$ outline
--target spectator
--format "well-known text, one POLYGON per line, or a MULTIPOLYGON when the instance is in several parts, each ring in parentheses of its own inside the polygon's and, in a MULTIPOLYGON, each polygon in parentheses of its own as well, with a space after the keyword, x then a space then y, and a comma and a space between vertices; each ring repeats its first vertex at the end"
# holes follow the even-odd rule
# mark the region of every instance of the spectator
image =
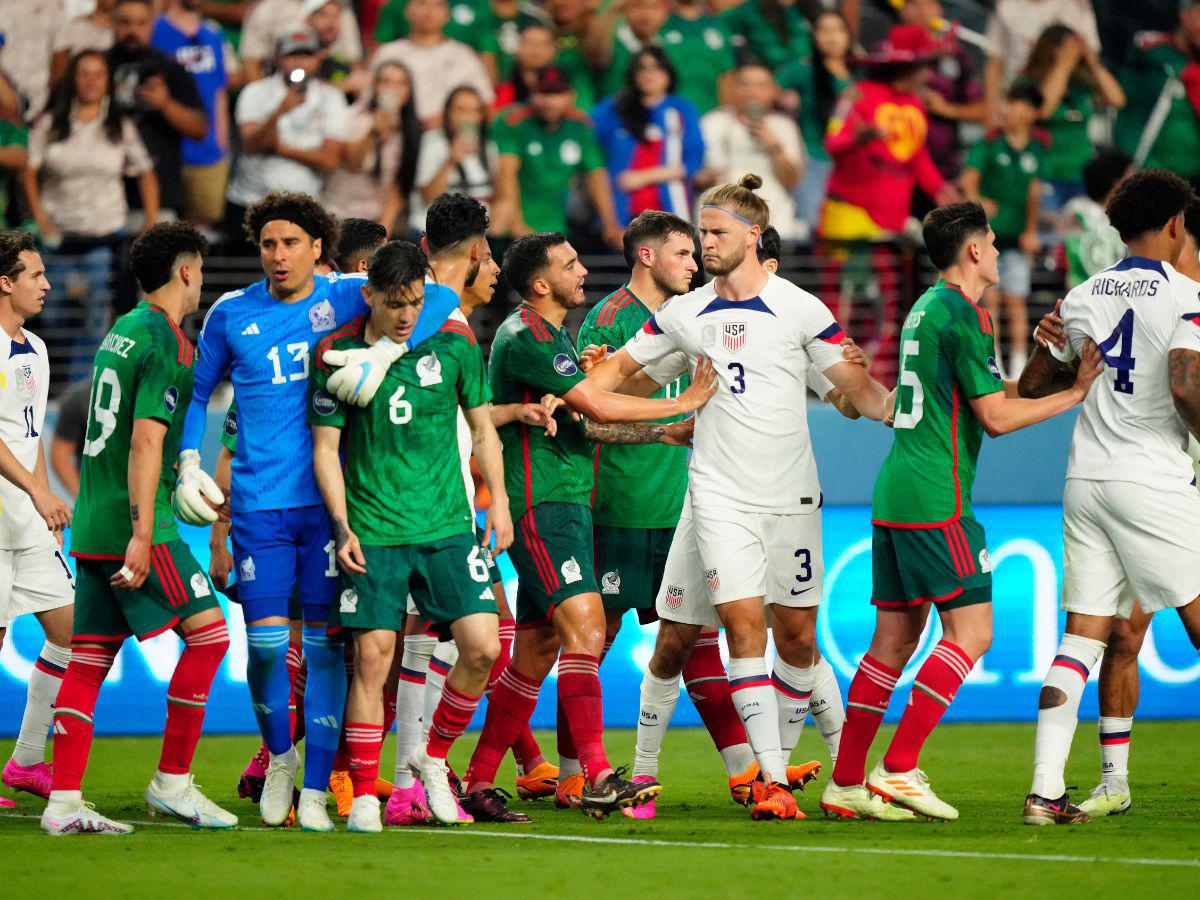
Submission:
POLYGON ((111 99, 110 69, 105 54, 86 50, 71 59, 63 79, 54 88, 47 111, 38 118, 30 135, 28 164, 21 174, 21 183, 42 238, 49 279, 57 288, 49 294, 42 321, 51 349, 70 357, 66 373, 71 381, 87 375, 94 350, 108 328, 113 299, 114 246, 126 224, 127 210, 123 176, 137 179, 143 213, 142 228, 150 227, 158 216, 158 186, 152 162, 134 124, 111 99))
POLYGON ((191 76, 202 101, 208 124, 203 140, 185 139, 182 143, 182 160, 183 214, 191 222, 210 227, 220 224, 223 214, 225 193, 229 175, 229 116, 224 39, 218 30, 201 19, 202 0, 169 0, 166 10, 155 23, 152 42, 157 49, 172 56, 191 76))
MULTIPOLYGON (((259 0, 245 17, 240 38, 240 50, 245 66, 247 81, 260 81, 266 74, 265 65, 270 57, 276 37, 284 30, 302 23, 306 16, 306 0, 259 0)), ((351 64, 359 63, 363 58, 363 47, 356 17, 347 4, 343 3, 341 11, 341 25, 338 37, 330 49, 333 54, 351 64)))
POLYGON ((685 218, 691 214, 691 182, 704 164, 704 139, 701 133, 698 113, 693 105, 675 94, 676 73, 664 50, 656 45, 648 45, 635 53, 629 63, 624 87, 614 96, 601 101, 593 113, 595 129, 606 159, 617 209, 617 220, 624 225, 645 210, 664 210, 685 218))
POLYGON ((86 437, 86 428, 89 411, 91 380, 85 379, 73 383, 60 397, 59 410, 49 454, 50 467, 72 499, 78 495, 81 457, 86 437))
POLYGON ((418 190, 413 196, 410 229, 423 232, 427 207, 437 196, 448 192, 464 194, 488 206, 492 204, 498 156, 496 145, 489 135, 488 111, 485 102, 473 88, 459 87, 447 99, 442 126, 425 134, 416 180, 418 190))
POLYGON ((1029 332, 1027 301, 1031 288, 1031 257, 1039 250, 1038 223, 1040 200, 1039 173, 1050 137, 1034 127, 1044 100, 1038 87, 1027 80, 1018 80, 1009 89, 1002 109, 1000 130, 989 134, 969 150, 962 178, 963 190, 967 198, 981 202, 987 212, 999 251, 999 285, 984 293, 983 304, 992 316, 996 357, 1002 369, 1015 376, 1023 370, 1027 359, 1029 332), (1008 367, 1003 366, 1003 337, 1006 333, 1009 344, 1008 367))
MULTIPOLYGON (((9 213, 9 186, 14 175, 22 170, 27 165, 28 130, 22 125, 0 114, 0 229, 6 228, 6 217, 9 213)), ((5 93, 12 91, 11 81, 0 71, 0 92, 5 93)))
POLYGON ((287 191, 318 196, 325 176, 339 166, 345 148, 347 108, 343 95, 336 89, 316 78, 318 44, 315 34, 305 26, 281 34, 276 41, 276 73, 246 86, 238 97, 235 112, 243 153, 235 162, 227 194, 225 225, 227 232, 235 241, 241 234, 244 209, 272 191, 287 191))
POLYGON ((1124 94, 1118 82, 1101 63, 1098 56, 1075 31, 1064 25, 1051 25, 1038 39, 1031 53, 1025 76, 1039 86, 1044 97, 1041 115, 1052 141, 1042 175, 1048 189, 1048 207, 1056 210, 1083 191, 1083 168, 1093 155, 1093 147, 1088 128, 1096 104, 1120 109, 1125 103, 1124 94))
POLYGON ((998 0, 987 22, 987 40, 991 47, 985 70, 985 92, 988 127, 995 124, 1007 85, 1026 65, 1036 41, 1049 26, 1056 24, 1068 25, 1082 35, 1088 47, 1097 54, 1101 49, 1095 14, 1090 0, 998 0))
POLYGON ((32 121, 45 108, 51 85, 51 63, 58 33, 68 19, 63 0, 7 0, 0 3, 0 34, 4 34, 4 41, 0 48, 0 70, 6 73, 24 99, 27 105, 26 121, 32 121))
POLYGON ((345 56, 340 46, 340 38, 344 20, 342 14, 345 9, 341 0, 306 0, 302 9, 305 22, 317 36, 320 47, 317 77, 333 85, 349 97, 356 97, 366 89, 370 81, 370 76, 362 59, 352 60, 345 56))
POLYGON ((957 179, 961 172, 963 148, 959 133, 961 123, 982 123, 985 119, 986 105, 972 56, 958 39, 954 24, 945 20, 941 0, 906 0, 901 11, 902 22, 922 28, 933 38, 941 50, 937 63, 932 69, 922 98, 929 115, 929 128, 927 143, 933 161, 945 179, 957 179))
POLYGON ((701 121, 705 147, 704 184, 734 183, 745 172, 761 173, 763 183, 756 193, 769 204, 771 222, 784 240, 799 240, 808 237, 808 228, 797 216, 790 191, 799 183, 804 167, 803 149, 799 130, 793 118, 770 110, 778 98, 779 90, 769 69, 759 61, 744 62, 735 72, 730 93, 730 103, 705 115, 701 121))
POLYGON ((406 10, 410 28, 408 37, 385 44, 378 48, 375 58, 376 64, 393 60, 403 63, 413 75, 413 89, 418 116, 427 130, 437 126, 447 98, 453 89, 463 85, 474 87, 490 104, 493 98, 491 79, 476 53, 464 43, 447 38, 444 32, 449 16, 448 0, 409 0, 406 10))
POLYGON ((55 47, 51 67, 51 83, 55 84, 63 76, 70 58, 85 49, 107 50, 114 44, 114 12, 118 0, 96 0, 95 5, 90 13, 71 19, 55 38, 55 47))
POLYGON ((734 68, 735 60, 732 38, 723 18, 706 11, 704 0, 673 0, 671 14, 659 31, 659 39, 679 74, 679 95, 693 103, 702 115, 720 105, 720 82, 734 68))
POLYGON ((202 7, 203 16, 220 24, 222 31, 232 50, 238 51, 240 46, 242 27, 251 8, 256 0, 203 0, 202 7))
MULTIPOLYGON (((152 0, 119 0, 115 12, 115 45, 106 52, 112 74, 112 97, 123 113, 132 117, 158 174, 160 210, 173 216, 184 209, 182 140, 203 141, 208 133, 208 118, 194 80, 178 62, 151 46, 154 21, 152 0)), ((127 200, 131 210, 142 210, 136 183, 127 182, 127 200)))
POLYGON ((623 230, 617 219, 602 152, 591 124, 572 104, 572 89, 565 69, 554 64, 542 70, 532 88, 529 105, 509 107, 495 123, 496 143, 500 154, 493 221, 497 231, 517 236, 536 231, 567 231, 567 201, 575 175, 584 175, 587 192, 600 222, 604 238, 613 248, 622 246, 623 230))
POLYGON ((779 74, 779 84, 789 92, 783 96, 788 106, 798 109, 798 120, 807 156, 806 169, 796 195, 796 215, 811 231, 819 220, 832 163, 824 146, 824 140, 831 116, 840 95, 854 83, 850 65, 851 33, 843 15, 836 11, 824 11, 817 16, 813 28, 814 51, 811 66, 796 61, 784 67, 779 74))
POLYGON ((1134 160, 1125 152, 1116 148, 1102 148, 1084 168, 1085 194, 1072 199, 1063 209, 1066 224, 1064 242, 1064 253, 1067 266, 1067 288, 1071 289, 1095 274, 1116 264, 1127 253, 1119 235, 1109 222, 1106 211, 1107 202, 1116 186, 1131 170, 1134 160))
POLYGON ((808 21, 799 7, 799 0, 745 0, 741 4, 728 10, 723 16, 731 34, 735 48, 752 52, 775 72, 791 62, 810 65, 812 52, 811 29, 808 21))
POLYGON ((1129 101, 1119 114, 1114 132, 1117 145, 1147 167, 1164 168, 1192 181, 1194 186, 1200 178, 1200 62, 1200 0, 1185 0, 1180 6, 1178 27, 1174 33, 1143 32, 1136 35, 1120 79, 1129 101), (1169 101, 1161 126, 1153 131, 1147 127, 1156 105, 1164 95, 1169 101), (1179 89, 1181 80, 1190 87, 1186 90, 1179 89))
POLYGON ((550 17, 555 30, 558 53, 555 63, 565 70, 576 93, 576 104, 581 109, 591 111, 598 99, 592 70, 583 51, 584 41, 602 25, 596 13, 597 5, 589 0, 544 0, 543 9, 550 17))
POLYGON ((598 93, 601 98, 612 98, 626 85, 626 73, 636 53, 658 42, 659 31, 670 15, 670 0, 621 0, 612 4, 599 15, 584 44, 584 48, 594 73, 598 93))
MULTIPOLYGON (((530 86, 541 69, 555 62, 558 53, 555 33, 551 27, 539 24, 531 24, 522 29, 510 74, 505 81, 496 86, 495 105, 497 110, 513 103, 524 103, 528 101, 530 86)), ((585 92, 585 96, 591 97, 590 79, 585 79, 588 83, 585 92)))
POLYGON ((378 221, 390 234, 406 221, 422 142, 420 123, 417 117, 410 76, 406 68, 398 62, 384 62, 375 69, 373 81, 367 93, 349 109, 346 130, 346 150, 340 166, 327 179, 323 197, 325 206, 338 217, 362 217, 378 221))

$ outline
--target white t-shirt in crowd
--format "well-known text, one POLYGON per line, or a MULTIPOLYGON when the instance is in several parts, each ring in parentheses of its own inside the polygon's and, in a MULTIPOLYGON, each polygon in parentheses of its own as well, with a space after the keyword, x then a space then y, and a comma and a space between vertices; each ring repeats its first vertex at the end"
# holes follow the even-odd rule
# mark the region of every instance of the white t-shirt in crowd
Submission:
POLYGON ((1004 81, 1008 81, 1025 68, 1031 51, 1038 37, 1051 25, 1063 24, 1077 32, 1093 50, 1100 52, 1100 42, 1095 14, 1090 0, 999 0, 988 20, 986 36, 991 46, 990 56, 1003 58, 1004 64, 1004 81))
POLYGON ((377 49, 373 62, 375 70, 386 61, 399 61, 409 70, 412 80, 412 89, 418 117, 423 120, 442 114, 446 99, 459 86, 473 87, 490 107, 494 97, 491 80, 478 55, 466 44, 447 38, 432 46, 419 45, 406 38, 383 44, 377 49))
MULTIPOLYGON (((421 189, 429 185, 450 156, 450 143, 443 129, 439 127, 425 133, 418 163, 413 194, 410 200, 410 226, 416 230, 423 232, 428 205, 420 194, 421 189)), ((445 192, 464 194, 489 207, 493 197, 498 150, 494 142, 489 141, 486 156, 488 162, 487 166, 478 153, 472 154, 459 165, 451 168, 445 187, 445 192)))
MULTIPOLYGON (((303 12, 304 0, 259 0, 247 16, 243 25, 239 48, 242 58, 261 60, 274 58, 275 41, 280 32, 291 26, 301 26, 304 21, 303 12)), ((357 20, 348 3, 342 3, 340 34, 329 49, 333 55, 352 63, 364 59, 363 49, 357 20)))

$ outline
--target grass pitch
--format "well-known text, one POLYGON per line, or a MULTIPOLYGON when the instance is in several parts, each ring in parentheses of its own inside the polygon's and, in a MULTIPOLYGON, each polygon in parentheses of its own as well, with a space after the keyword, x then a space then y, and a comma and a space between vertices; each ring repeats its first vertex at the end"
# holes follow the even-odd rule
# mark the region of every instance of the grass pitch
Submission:
MULTIPOLYGON (((139 826, 133 836, 49 839, 37 829, 42 800, 18 794, 19 809, 0 813, 4 896, 18 898, 68 892, 73 897, 340 897, 535 898, 545 896, 701 897, 800 896, 845 897, 991 897, 1050 889, 1071 896, 1195 896, 1200 879, 1200 770, 1195 763, 1200 722, 1137 723, 1133 745, 1134 807, 1128 815, 1071 827, 1023 827, 1018 819, 1028 786, 1034 733, 1032 725, 953 725, 936 731, 922 761, 940 795, 960 808, 959 822, 892 824, 823 820, 816 800, 827 773, 798 798, 809 821, 755 823, 729 799, 721 764, 703 730, 677 728, 666 737, 658 819, 641 823, 618 816, 599 824, 546 802, 513 804, 534 817, 532 825, 387 830, 380 836, 263 830, 251 803, 236 798, 236 778, 257 744, 252 737, 205 737, 194 770, 208 796, 240 816, 244 828, 234 833, 202 833, 149 821, 140 797, 157 761, 157 739, 106 739, 96 741, 86 782, 86 795, 101 811, 139 826)), ((1083 799, 1097 779, 1098 754, 1093 727, 1081 722, 1067 778, 1083 799)), ((825 758, 825 749, 814 729, 807 729, 793 759, 825 758)), ((633 733, 615 730, 606 736, 614 762, 631 756, 633 733)), ((474 737, 469 734, 451 758, 461 772, 474 737)), ((553 735, 538 734, 544 748, 553 751, 553 735)), ((0 742, 0 758, 8 758, 12 742, 0 742)), ((500 784, 512 786, 511 770, 501 771, 500 784)))

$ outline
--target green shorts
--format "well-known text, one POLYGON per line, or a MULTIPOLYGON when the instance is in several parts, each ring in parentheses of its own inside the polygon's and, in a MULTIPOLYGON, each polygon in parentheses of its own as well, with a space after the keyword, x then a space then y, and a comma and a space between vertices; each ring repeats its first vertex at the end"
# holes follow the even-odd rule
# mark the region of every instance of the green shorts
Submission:
POLYGON ((181 539, 151 546, 151 569, 142 587, 133 591, 118 591, 111 586, 110 580, 124 565, 123 559, 94 559, 77 557, 73 636, 77 640, 116 640, 135 635, 142 640, 161 634, 194 615, 219 606, 212 584, 186 544, 181 539))
POLYGON ((965 517, 941 527, 919 528, 903 528, 875 525, 873 529, 872 560, 873 578, 873 604, 882 608, 902 609, 933 601, 941 610, 991 602, 992 577, 984 530, 977 520, 965 517))
POLYGON ((489 578, 486 558, 472 533, 462 533, 427 543, 388 547, 362 546, 367 572, 363 574, 343 573, 339 592, 331 614, 330 629, 402 631, 406 615, 406 601, 410 592, 421 616, 434 624, 447 624, 474 613, 498 613, 489 578))
POLYGON ((596 525, 595 530, 595 567, 605 608, 616 610, 636 609, 643 625, 656 620, 655 601, 662 581, 666 559, 675 532, 675 528, 646 529, 596 525))
POLYGON ((518 522, 509 555, 518 575, 516 623, 527 626, 544 625, 550 621, 555 607, 566 599, 582 594, 600 592, 595 580, 591 510, 583 505, 546 501, 527 511, 518 522))

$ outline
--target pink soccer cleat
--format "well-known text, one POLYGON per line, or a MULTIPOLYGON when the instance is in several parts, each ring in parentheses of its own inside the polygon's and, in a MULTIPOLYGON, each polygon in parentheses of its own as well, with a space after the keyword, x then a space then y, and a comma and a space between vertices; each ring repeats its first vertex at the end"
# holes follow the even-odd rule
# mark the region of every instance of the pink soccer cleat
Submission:
MULTIPOLYGON (((653 819, 656 817, 655 806, 655 801, 652 797, 650 800, 639 806, 629 807, 624 807, 621 811, 624 816, 636 819, 653 819)), ((632 777, 631 782, 635 785, 647 782, 657 782, 652 776, 641 775, 632 777)))
POLYGON ((263 789, 269 758, 264 745, 260 747, 243 772, 238 782, 237 793, 240 798, 249 799, 255 803, 259 803, 263 789))
POLYGON ((0 809, 5 809, 16 808, 18 804, 9 798, 0 795, 0 809))
POLYGON ((11 758, 4 768, 0 778, 5 786, 17 791, 24 791, 45 799, 50 797, 53 768, 51 764, 44 761, 30 766, 19 766, 11 758))
POLYGON ((427 824, 431 818, 422 784, 418 780, 409 788, 394 788, 385 808, 384 824, 388 826, 406 826, 427 824))

